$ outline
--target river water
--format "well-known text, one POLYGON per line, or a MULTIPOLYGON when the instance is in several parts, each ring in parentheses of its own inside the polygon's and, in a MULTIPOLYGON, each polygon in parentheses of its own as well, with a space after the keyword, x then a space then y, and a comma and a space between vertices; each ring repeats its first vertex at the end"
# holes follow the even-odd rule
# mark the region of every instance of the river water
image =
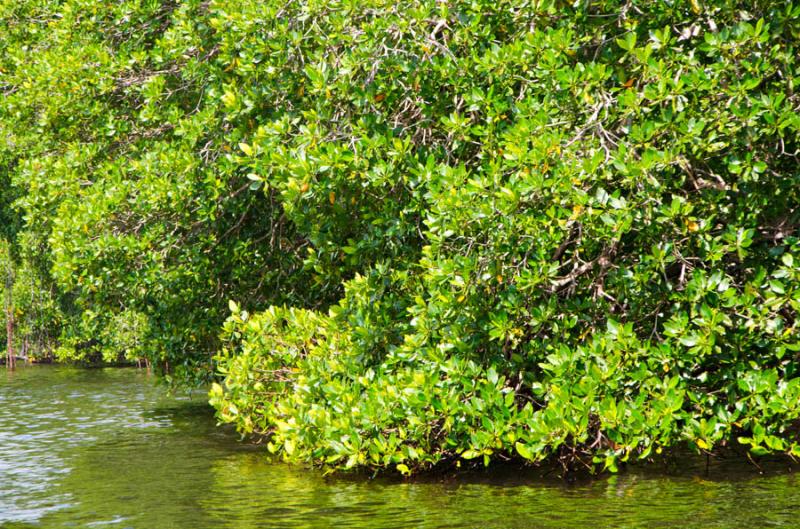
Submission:
POLYGON ((433 478, 412 482, 390 479, 324 477, 317 471, 269 462, 262 447, 241 442, 232 431, 217 427, 202 395, 169 395, 142 371, 131 369, 83 369, 39 365, 0 373, 0 525, 3 529, 80 527, 154 529, 253 528, 593 528, 729 528, 800 527, 800 480, 781 464, 761 474, 751 465, 713 464, 708 473, 700 461, 670 476, 661 471, 634 471, 570 485, 556 479, 543 479, 526 470, 496 470, 459 477, 433 478))

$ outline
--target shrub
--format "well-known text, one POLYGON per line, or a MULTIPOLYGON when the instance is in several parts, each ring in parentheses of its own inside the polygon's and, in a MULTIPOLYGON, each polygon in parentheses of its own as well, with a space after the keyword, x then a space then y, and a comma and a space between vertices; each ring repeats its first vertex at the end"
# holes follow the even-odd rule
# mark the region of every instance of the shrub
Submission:
POLYGON ((205 380, 214 374, 213 350, 222 382, 211 391, 221 419, 269 438, 272 449, 288 458, 339 467, 362 466, 412 472, 448 459, 557 458, 567 467, 615 468, 618 463, 684 445, 707 452, 726 446, 797 455, 799 199, 797 60, 800 8, 791 2, 721 1, 408 0, 200 1, 25 0, 0 6, 0 181, 11 183, 0 199, 0 220, 42 288, 55 285, 63 357, 143 355, 185 381, 205 380), (219 340, 229 298, 238 302, 219 340))
MULTIPOLYGON (((742 444, 755 454, 782 452, 800 456, 797 311, 800 306, 798 239, 798 99, 794 91, 800 6, 770 2, 594 2, 572 7, 560 2, 511 2, 416 2, 376 15, 377 3, 325 2, 253 7, 263 18, 229 12, 226 28, 254 19, 275 21, 255 30, 272 56, 240 51, 244 63, 272 75, 269 91, 292 77, 291 57, 303 57, 306 94, 291 140, 273 133, 255 137, 255 168, 292 146, 280 170, 338 197, 340 183, 352 177, 368 190, 381 178, 392 183, 376 199, 394 194, 408 213, 376 212, 371 225, 399 222, 401 232, 419 231, 420 254, 385 255, 345 285, 345 298, 327 313, 276 307, 250 317, 235 310, 224 331, 229 344, 219 359, 224 382, 210 393, 222 421, 234 422, 243 431, 269 435, 271 449, 291 460, 311 461, 336 468, 359 466, 413 471, 447 460, 482 458, 558 459, 567 467, 616 468, 618 463, 685 445, 701 451, 742 444), (383 141, 364 123, 384 123, 383 141)), ((311 206, 288 178, 283 198, 290 214, 311 206)), ((361 226, 362 238, 337 248, 346 256, 370 239, 361 226)), ((326 210, 314 209, 310 223, 325 226, 326 210)))

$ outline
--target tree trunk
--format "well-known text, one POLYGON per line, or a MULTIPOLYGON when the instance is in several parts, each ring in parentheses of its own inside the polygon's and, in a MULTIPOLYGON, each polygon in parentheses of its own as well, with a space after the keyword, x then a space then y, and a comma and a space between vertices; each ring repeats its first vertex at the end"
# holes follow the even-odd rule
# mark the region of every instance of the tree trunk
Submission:
POLYGON ((15 359, 13 347, 14 323, 13 298, 12 293, 14 276, 13 271, 13 265, 11 261, 11 257, 9 254, 7 264, 7 272, 5 286, 6 331, 7 331, 7 368, 12 369, 15 367, 15 359))
POLYGON ((7 323, 6 327, 7 333, 7 367, 14 370, 15 364, 15 359, 13 347, 13 336, 14 328, 13 313, 13 309, 9 306, 6 311, 7 317, 7 323))

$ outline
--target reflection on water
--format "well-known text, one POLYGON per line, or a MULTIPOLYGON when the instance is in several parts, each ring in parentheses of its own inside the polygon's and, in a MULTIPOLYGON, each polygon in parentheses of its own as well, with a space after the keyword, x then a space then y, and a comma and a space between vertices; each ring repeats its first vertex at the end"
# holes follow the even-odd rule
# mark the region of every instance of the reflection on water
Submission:
POLYGON ((555 480, 543 481, 516 471, 493 472, 456 479, 432 479, 416 482, 324 477, 317 472, 268 462, 262 449, 238 442, 236 435, 217 427, 201 396, 168 396, 142 372, 130 369, 87 370, 42 366, 0 373, 0 525, 3 529, 81 527, 154 529, 169 528, 227 528, 231 529, 352 527, 357 528, 604 528, 721 528, 800 527, 796 510, 800 496, 795 475, 782 469, 760 477, 752 467, 723 468, 715 464, 707 478, 701 465, 674 476, 633 472, 569 486, 555 480))

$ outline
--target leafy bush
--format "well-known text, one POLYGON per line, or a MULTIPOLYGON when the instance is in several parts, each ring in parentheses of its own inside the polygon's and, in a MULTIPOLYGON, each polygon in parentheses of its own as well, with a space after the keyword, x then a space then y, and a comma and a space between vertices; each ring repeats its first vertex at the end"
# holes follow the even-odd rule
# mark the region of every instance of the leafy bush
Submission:
POLYGON ((192 381, 210 376, 214 349, 222 381, 210 395, 220 417, 247 432, 266 434, 273 450, 292 460, 311 461, 335 468, 362 466, 412 472, 445 460, 519 458, 614 469, 618 463, 684 445, 708 452, 726 446, 799 455, 797 314, 800 295, 797 55, 800 7, 790 2, 603 0, 590 2, 475 0, 389 2, 385 0, 118 2, 26 0, 0 6, 0 91, 0 168, 10 176, 15 212, 26 221, 16 240, 45 285, 54 280, 63 317, 63 356, 140 354, 192 381), (238 304, 218 341, 229 298, 238 304))
MULTIPOLYGON (((375 5, 330 2, 255 6, 261 17, 229 11, 228 27, 258 18, 263 46, 304 56, 307 91, 317 96, 307 102, 292 140, 297 146, 282 168, 299 182, 311 174, 316 189, 339 191, 340 171, 316 152, 322 148, 348 160, 341 171, 372 186, 376 172, 395 184, 412 213, 376 219, 419 222, 421 249, 417 260, 387 258, 345 284, 345 298, 328 313, 281 308, 250 316, 235 311, 224 332, 230 341, 219 361, 225 380, 210 393, 221 418, 246 431, 269 435, 271 449, 291 460, 311 461, 337 468, 363 466, 408 472, 446 460, 519 457, 534 461, 556 457, 567 467, 609 468, 682 445, 709 452, 719 447, 745 445, 752 453, 785 452, 800 456, 797 311, 800 307, 798 239, 798 99, 794 92, 800 5, 768 2, 606 2, 569 7, 555 2, 414 2, 376 17, 375 5), (386 123, 384 155, 399 158, 388 167, 371 158, 375 132, 362 129, 366 121, 386 123)), ((251 66, 283 80, 292 71, 279 51, 251 66)), ((288 140, 256 139, 255 170, 288 140)), ((286 193, 286 207, 293 213, 305 197, 286 193)))
POLYGON ((36 270, 32 269, 29 262, 21 261, 21 266, 16 262, 21 260, 14 257, 12 245, 0 237, 0 297, 2 320, 0 327, 0 342, 3 352, 1 356, 6 357, 7 333, 6 319, 10 311, 13 323, 12 347, 15 355, 39 360, 49 358, 55 345, 55 337, 63 316, 61 309, 53 293, 43 281, 36 270))
MULTIPOLYGON (((278 84, 268 83, 269 73, 251 67, 261 59, 240 57, 238 37, 253 42, 258 20, 242 18, 242 26, 230 27, 226 3, 133 1, 105 3, 85 0, 54 1, 25 0, 0 6, 0 91, 0 183, 10 180, 12 187, 2 190, 0 221, 13 200, 14 221, 25 220, 17 247, 46 284, 55 283, 65 318, 58 356, 65 359, 125 356, 127 325, 116 325, 133 314, 143 347, 134 349, 182 380, 206 380, 220 327, 227 316, 227 298, 233 297, 254 307, 277 303, 322 307, 341 295, 341 279, 379 255, 408 252, 395 226, 400 197, 362 197, 363 207, 343 208, 354 193, 376 193, 355 181, 325 191, 277 173, 264 198, 260 174, 284 167, 279 148, 255 165, 258 139, 279 141, 307 125, 298 122, 305 74, 299 67, 285 81, 298 87, 288 91, 278 84), (363 226, 375 235, 343 262, 341 249, 351 232, 363 226), (305 204, 291 209, 284 197, 306 193, 305 204), (383 228, 375 211, 390 219, 383 228)), ((331 168, 340 172, 345 161, 336 159, 331 168)), ((322 148, 309 154, 339 156, 322 148)))

